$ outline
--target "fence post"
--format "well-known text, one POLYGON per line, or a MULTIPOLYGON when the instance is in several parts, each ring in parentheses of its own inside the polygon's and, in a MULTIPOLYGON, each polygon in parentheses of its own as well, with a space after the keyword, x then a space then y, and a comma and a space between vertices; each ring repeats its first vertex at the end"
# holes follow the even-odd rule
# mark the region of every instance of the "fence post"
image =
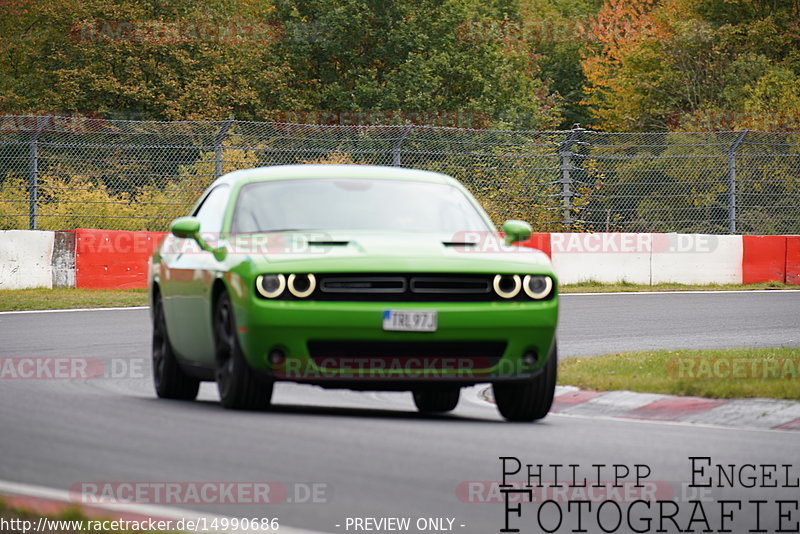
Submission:
POLYGON ((234 120, 230 119, 225 121, 215 138, 214 151, 215 149, 215 179, 220 177, 222 173, 222 143, 234 120))
POLYGON ((736 151, 743 141, 749 130, 744 130, 739 135, 730 148, 727 155, 728 173, 728 215, 729 233, 734 235, 737 231, 736 224, 736 168, 735 155, 736 151))
POLYGON ((38 137, 42 129, 38 128, 32 133, 29 145, 28 179, 29 201, 29 230, 37 230, 37 214, 38 192, 38 137))
POLYGON ((573 182, 571 172, 575 168, 572 163, 572 146, 577 136, 583 129, 577 124, 568 132, 564 141, 559 148, 559 154, 560 162, 559 166, 560 176, 559 182, 561 186, 561 191, 563 211, 563 224, 568 227, 574 222, 571 213, 572 206, 571 201, 573 194, 571 187, 573 182))
POLYGON ((414 126, 413 124, 409 124, 405 126, 401 136, 398 139, 393 146, 392 151, 392 166, 401 166, 401 157, 400 150, 406 138, 414 126))

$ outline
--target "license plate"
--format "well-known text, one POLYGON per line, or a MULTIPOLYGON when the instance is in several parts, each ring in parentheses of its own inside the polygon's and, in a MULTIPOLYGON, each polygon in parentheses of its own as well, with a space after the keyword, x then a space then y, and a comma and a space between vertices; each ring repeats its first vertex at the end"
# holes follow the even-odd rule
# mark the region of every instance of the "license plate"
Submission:
POLYGON ((425 311, 403 310, 387 310, 383 312, 383 330, 392 331, 433 332, 437 330, 437 311, 423 310, 425 311))

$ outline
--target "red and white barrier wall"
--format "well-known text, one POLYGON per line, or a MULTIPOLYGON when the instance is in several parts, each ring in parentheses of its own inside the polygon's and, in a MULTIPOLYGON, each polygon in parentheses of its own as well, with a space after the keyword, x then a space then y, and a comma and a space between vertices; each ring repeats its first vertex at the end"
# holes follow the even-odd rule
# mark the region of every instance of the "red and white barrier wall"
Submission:
POLYGON ((165 232, 95 230, 89 229, 77 229, 75 233, 76 252, 75 257, 75 286, 81 288, 105 289, 110 288, 120 289, 147 288, 148 260, 166 234, 165 232))
POLYGON ((666 283, 695 284, 727 284, 754 283, 774 281, 790 284, 800 285, 800 236, 753 236, 689 234, 622 233, 554 233, 550 234, 534 234, 524 245, 544 251, 550 256, 561 283, 568 284, 590 281, 606 283, 626 282, 647 285, 666 283))
MULTIPOLYGON (((607 233, 536 233, 523 245, 544 251, 550 256, 562 284, 592 281, 607 283, 625 282, 648 285, 671 282, 685 284, 732 284, 776 281, 800 286, 800 236, 741 236, 693 234, 607 233)), ((73 232, 0 231, 0 290, 34 287, 72 287, 106 289, 125 288, 145 288, 147 284, 147 261, 165 234, 161 232, 137 232, 79 229, 73 232)))
POLYGON ((0 289, 19 289, 41 287, 71 287, 105 289, 147 288, 147 260, 163 238, 164 232, 140 232, 79 229, 71 232, 34 231, 20 230, 0 231, 0 289))
POLYGON ((74 237, 72 233, 58 232, 15 230, 0 231, 0 289, 11 289, 41 287, 49 288, 56 287, 75 287, 75 267, 74 237))

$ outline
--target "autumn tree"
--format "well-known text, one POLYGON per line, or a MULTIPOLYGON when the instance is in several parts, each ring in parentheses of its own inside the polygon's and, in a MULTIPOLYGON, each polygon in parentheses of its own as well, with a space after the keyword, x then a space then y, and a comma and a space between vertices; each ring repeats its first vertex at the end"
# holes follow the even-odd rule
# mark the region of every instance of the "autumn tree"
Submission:
POLYGON ((312 110, 354 111, 365 110, 447 111, 472 112, 487 119, 482 124, 534 128, 554 127, 560 120, 560 101, 523 53, 510 53, 499 42, 464 39, 458 30, 466 23, 516 14, 515 2, 467 0, 404 2, 373 0, 310 0, 304 3, 285 0, 177 0, 166 2, 135 0, 3 0, 0 23, 4 38, 0 47, 0 111, 11 113, 35 112, 92 113, 105 117, 171 120, 233 118, 247 120, 279 119, 283 111, 312 110))
POLYGON ((773 2, 765 0, 663 0, 656 2, 645 0, 609 0, 593 26, 601 46, 585 58, 583 64, 589 83, 590 103, 594 114, 606 129, 626 130, 703 129, 734 129, 738 128, 783 129, 799 127, 796 89, 800 67, 800 34, 796 21, 798 6, 796 2, 773 2), (625 24, 618 31, 610 31, 621 19, 625 24))

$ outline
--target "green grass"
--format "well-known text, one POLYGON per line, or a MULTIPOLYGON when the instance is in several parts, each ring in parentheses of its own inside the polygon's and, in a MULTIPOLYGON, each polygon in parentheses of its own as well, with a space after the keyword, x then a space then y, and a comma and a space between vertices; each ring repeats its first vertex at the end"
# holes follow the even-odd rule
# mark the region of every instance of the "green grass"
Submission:
MULTIPOLYGON (((31 521, 29 532, 33 532, 36 527, 41 516, 56 521, 78 521, 84 524, 84 528, 70 528, 55 530, 46 530, 42 534, 83 534, 91 531, 112 534, 142 534, 146 533, 177 534, 177 531, 131 530, 116 530, 112 529, 100 530, 88 530, 87 527, 92 527, 86 522, 107 520, 114 521, 114 517, 103 518, 87 517, 78 506, 70 506, 56 514, 41 514, 28 509, 10 506, 0 497, 0 517, 7 522, 19 520, 9 524, 19 526, 18 521, 31 521)), ((7 531, 14 534, 22 534, 24 530, 18 529, 7 531)), ((63 524, 59 526, 68 526, 63 524)))
POLYGON ((558 290, 562 293, 607 292, 666 291, 699 291, 706 290, 723 291, 746 290, 770 290, 787 289, 800 290, 800 285, 788 285, 783 283, 775 282, 752 284, 725 284, 691 285, 672 283, 668 283, 653 285, 645 285, 620 282, 613 284, 608 284, 595 281, 588 281, 579 283, 562 285, 558 290))
POLYGON ((752 398, 757 397, 800 400, 800 348, 767 348, 763 349, 753 349, 657 351, 633 352, 583 358, 568 358, 559 362, 559 383, 592 390, 623 390, 715 398, 752 398))
POLYGON ((0 311, 42 310, 49 309, 67 309, 84 308, 144 306, 148 304, 147 290, 143 289, 117 290, 99 290, 66 288, 48 289, 0 290, 0 311))

